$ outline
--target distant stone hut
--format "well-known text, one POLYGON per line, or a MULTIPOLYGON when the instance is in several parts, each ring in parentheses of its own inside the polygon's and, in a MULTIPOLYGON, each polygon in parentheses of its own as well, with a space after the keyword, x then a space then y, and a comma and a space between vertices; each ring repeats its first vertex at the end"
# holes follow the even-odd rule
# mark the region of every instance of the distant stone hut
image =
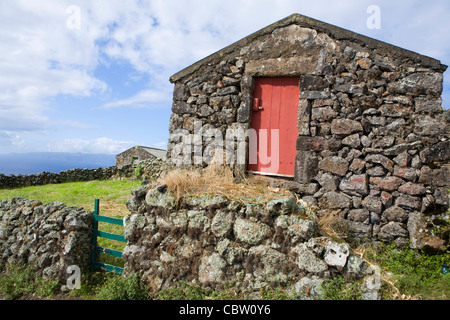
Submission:
POLYGON ((116 156, 116 166, 118 167, 129 164, 132 164, 136 162, 151 159, 166 159, 166 150, 159 149, 155 148, 140 146, 136 146, 121 153, 116 156))
POLYGON ((225 151, 227 162, 237 173, 249 171, 267 175, 287 177, 294 181, 288 184, 308 203, 346 219, 354 235, 362 237, 373 236, 403 245, 409 237, 412 247, 432 246, 441 248, 446 240, 421 231, 435 214, 445 214, 449 203, 448 191, 450 187, 450 147, 448 116, 442 106, 443 73, 448 68, 437 60, 319 21, 295 13, 197 62, 172 76, 170 80, 174 85, 174 91, 167 156, 169 166, 207 165, 214 153, 225 151), (238 143, 226 138, 229 132, 247 132, 243 141, 245 153, 244 163, 237 161, 238 143))

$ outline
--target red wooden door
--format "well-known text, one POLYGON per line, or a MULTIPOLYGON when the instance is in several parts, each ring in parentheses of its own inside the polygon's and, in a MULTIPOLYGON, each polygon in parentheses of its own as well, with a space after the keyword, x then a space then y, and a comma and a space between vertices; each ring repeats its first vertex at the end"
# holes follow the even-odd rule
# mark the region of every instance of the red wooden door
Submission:
POLYGON ((248 171, 277 175, 294 176, 295 167, 296 149, 296 142, 298 135, 297 121, 298 117, 299 89, 299 78, 284 77, 282 78, 256 78, 255 83, 253 107, 253 114, 251 123, 251 127, 257 135, 250 135, 249 148, 249 158, 248 171))

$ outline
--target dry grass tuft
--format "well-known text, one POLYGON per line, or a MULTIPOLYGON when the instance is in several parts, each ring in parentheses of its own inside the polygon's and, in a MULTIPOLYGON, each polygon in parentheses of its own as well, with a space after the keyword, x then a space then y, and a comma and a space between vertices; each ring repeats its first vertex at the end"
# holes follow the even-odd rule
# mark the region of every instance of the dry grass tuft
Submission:
POLYGON ((269 178, 263 176, 253 175, 246 177, 239 183, 236 182, 232 171, 227 165, 218 165, 213 163, 203 169, 176 169, 165 173, 157 182, 161 185, 167 185, 168 189, 173 191, 178 200, 187 194, 198 195, 205 193, 225 196, 233 200, 239 200, 245 203, 262 203, 268 200, 281 196, 286 196, 291 194, 289 190, 281 188, 271 188, 269 178))
POLYGON ((339 216, 341 210, 335 210, 333 211, 328 211, 322 215, 318 216, 318 220, 319 228, 322 232, 331 237, 334 238, 347 239, 348 229, 346 222, 339 216))

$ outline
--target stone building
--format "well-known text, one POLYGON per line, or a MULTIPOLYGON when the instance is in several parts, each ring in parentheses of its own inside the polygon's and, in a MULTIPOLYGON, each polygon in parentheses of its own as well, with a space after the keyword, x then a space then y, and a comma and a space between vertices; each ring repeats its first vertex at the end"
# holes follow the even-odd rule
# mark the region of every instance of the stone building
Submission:
POLYGON ((363 237, 369 235, 401 244, 410 237, 412 247, 434 246, 442 248, 443 240, 431 234, 419 232, 426 225, 430 215, 444 218, 447 209, 450 172, 448 161, 450 156, 448 114, 442 107, 443 72, 448 68, 437 60, 319 21, 295 13, 197 62, 172 76, 170 80, 174 85, 174 91, 167 156, 169 166, 195 165, 206 166, 213 156, 223 153, 228 164, 238 173, 251 171, 263 174, 287 177, 293 180, 289 185, 310 204, 317 206, 322 210, 335 211, 346 220, 355 235, 363 237))
POLYGON ((136 146, 121 153, 116 156, 116 167, 122 166, 127 164, 131 164, 136 162, 151 159, 166 159, 166 151, 160 149, 141 146, 136 146))

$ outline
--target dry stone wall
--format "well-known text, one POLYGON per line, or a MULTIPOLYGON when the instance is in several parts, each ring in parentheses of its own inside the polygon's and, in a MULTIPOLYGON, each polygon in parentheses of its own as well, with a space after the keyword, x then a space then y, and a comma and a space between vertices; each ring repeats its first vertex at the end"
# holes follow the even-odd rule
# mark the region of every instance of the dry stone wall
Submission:
POLYGON ((92 169, 84 169, 80 168, 63 171, 59 173, 44 172, 30 175, 8 175, 0 174, 0 188, 12 188, 51 184, 55 184, 71 182, 117 179, 137 178, 145 180, 153 180, 159 177, 165 166, 164 160, 160 159, 150 159, 121 166, 116 166, 104 168, 92 169), (139 167, 138 171, 135 169, 139 167))
POLYGON ((67 271, 70 266, 78 266, 82 272, 89 271, 90 262, 93 213, 76 207, 67 207, 63 202, 55 202, 43 204, 39 201, 16 197, 9 201, 5 200, 0 201, 0 270, 10 264, 24 264, 32 267, 45 278, 66 280, 72 273, 67 271))
POLYGON ((232 283, 237 289, 250 294, 257 293, 267 286, 285 286, 289 290, 298 294, 301 299, 321 298, 324 279, 340 276, 361 282, 363 299, 379 299, 378 288, 371 287, 366 280, 373 276, 368 264, 353 253, 348 244, 339 242, 320 234, 316 220, 307 217, 298 207, 296 197, 278 197, 264 205, 248 205, 219 196, 205 194, 198 196, 187 196, 179 204, 169 189, 163 186, 143 187, 132 191, 133 196, 127 203, 130 214, 124 218, 125 236, 128 242, 123 254, 125 261, 125 272, 138 272, 154 291, 168 288, 182 281, 197 284, 203 287, 218 289, 232 283))
MULTIPOLYGON (((432 234, 434 222, 443 223, 448 217, 450 178, 450 137, 449 114, 441 106, 443 74, 447 67, 436 60, 337 28, 318 23, 310 27, 304 25, 313 23, 295 17, 266 28, 183 70, 170 79, 175 83, 167 157, 169 165, 176 166, 180 158, 191 160, 187 163, 207 165, 197 160, 214 149, 214 137, 205 137, 192 148, 186 148, 186 141, 181 141, 176 133, 182 130, 195 137, 196 125, 201 124, 198 133, 211 129, 218 130, 224 138, 228 130, 248 129, 251 121, 254 77, 298 76, 300 91, 298 111, 298 132, 295 180, 297 184, 294 188, 309 204, 320 208, 319 214, 335 210, 347 221, 355 236, 363 238, 368 236, 404 244, 410 239, 412 248, 432 247, 441 251, 448 243, 448 236, 442 239, 432 234)), ((244 170, 246 165, 229 164, 244 170)))

